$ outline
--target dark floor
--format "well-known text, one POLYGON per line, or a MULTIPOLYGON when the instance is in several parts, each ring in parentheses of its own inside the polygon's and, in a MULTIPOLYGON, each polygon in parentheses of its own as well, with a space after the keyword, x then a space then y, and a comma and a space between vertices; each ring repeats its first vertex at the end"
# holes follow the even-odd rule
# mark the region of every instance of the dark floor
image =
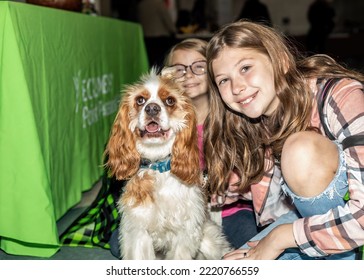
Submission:
MULTIPOLYGON (((0 251, 0 260, 116 260, 116 258, 111 254, 109 250, 97 247, 93 248, 87 248, 79 246, 77 247, 63 246, 56 254, 49 258, 44 258, 25 256, 10 255, 1 250, 0 251)), ((80 216, 87 207, 95 198, 100 187, 100 183, 98 183, 89 191, 84 193, 81 202, 77 206, 70 210, 57 222, 58 231, 61 235, 75 219, 80 216)))

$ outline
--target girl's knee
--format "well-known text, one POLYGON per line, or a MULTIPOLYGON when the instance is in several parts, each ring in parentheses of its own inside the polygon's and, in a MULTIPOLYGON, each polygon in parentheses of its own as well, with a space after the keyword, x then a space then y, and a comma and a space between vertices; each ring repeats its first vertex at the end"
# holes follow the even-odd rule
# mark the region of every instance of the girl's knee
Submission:
POLYGON ((282 151, 281 162, 282 174, 287 184, 293 192, 299 195, 310 197, 318 194, 325 189, 334 177, 339 163, 339 159, 337 146, 327 138, 315 132, 309 132, 299 132, 292 135, 287 139, 282 151))
MULTIPOLYGON (((296 175, 304 174, 308 172, 312 167, 316 165, 320 162, 322 157, 322 153, 321 146, 328 144, 325 137, 314 132, 299 132, 290 136, 286 141, 283 147, 281 159, 282 172, 286 173, 292 176, 293 175, 293 171, 297 171, 296 175)), ((329 144, 335 145, 328 140, 329 144)))

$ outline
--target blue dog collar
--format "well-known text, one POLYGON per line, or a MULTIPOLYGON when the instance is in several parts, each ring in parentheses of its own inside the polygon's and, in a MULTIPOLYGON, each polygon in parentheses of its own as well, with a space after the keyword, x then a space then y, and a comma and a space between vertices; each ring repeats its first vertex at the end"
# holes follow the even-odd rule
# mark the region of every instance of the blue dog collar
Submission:
POLYGON ((162 160, 153 162, 147 159, 141 159, 140 168, 149 169, 155 170, 160 172, 161 173, 165 172, 170 171, 171 167, 171 158, 169 155, 168 157, 162 160))

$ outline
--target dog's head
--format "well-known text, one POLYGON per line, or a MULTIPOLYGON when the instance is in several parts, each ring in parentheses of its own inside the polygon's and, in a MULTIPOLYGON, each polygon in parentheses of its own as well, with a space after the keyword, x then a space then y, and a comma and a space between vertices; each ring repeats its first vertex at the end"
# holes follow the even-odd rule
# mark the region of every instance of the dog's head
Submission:
POLYGON ((118 180, 129 178, 137 172, 142 158, 153 162, 162 159, 171 155, 171 172, 182 180, 189 184, 200 184, 199 160, 195 111, 189 97, 185 95, 182 88, 171 79, 157 75, 153 68, 149 74, 142 76, 139 82, 125 87, 119 109, 112 128, 111 135, 105 153, 108 158, 106 165, 118 180))

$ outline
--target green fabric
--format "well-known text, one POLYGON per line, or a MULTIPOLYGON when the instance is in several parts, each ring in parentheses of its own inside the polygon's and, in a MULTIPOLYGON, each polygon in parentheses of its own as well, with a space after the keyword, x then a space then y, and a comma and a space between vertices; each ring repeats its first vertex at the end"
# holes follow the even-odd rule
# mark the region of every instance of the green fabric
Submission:
POLYGON ((109 241, 112 233, 118 226, 119 222, 119 214, 118 214, 116 202, 119 197, 123 184, 115 184, 115 180, 107 177, 107 173, 105 171, 102 182, 102 186, 97 197, 94 201, 69 227, 60 237, 61 244, 71 246, 95 247, 96 246, 106 249, 110 249, 109 241))
POLYGON ((46 257, 53 255, 59 248, 59 242, 56 221, 79 202, 83 191, 88 190, 103 175, 102 155, 117 108, 121 89, 124 84, 133 82, 148 70, 148 66, 141 26, 137 24, 104 17, 96 17, 23 3, 0 1, 0 218, 0 248, 10 254, 27 255, 46 257))

